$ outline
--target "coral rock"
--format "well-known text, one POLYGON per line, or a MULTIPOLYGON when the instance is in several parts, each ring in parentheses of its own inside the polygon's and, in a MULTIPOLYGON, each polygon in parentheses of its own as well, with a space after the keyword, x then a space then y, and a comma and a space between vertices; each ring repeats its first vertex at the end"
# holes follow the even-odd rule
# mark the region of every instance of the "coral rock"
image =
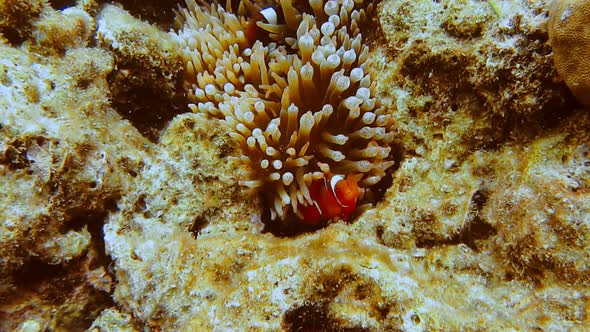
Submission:
POLYGON ((554 63, 558 72, 563 78, 568 86, 581 103, 590 107, 590 15, 590 1, 586 0, 557 0, 553 2, 550 12, 550 18, 548 26, 549 30, 550 41, 554 54, 554 63))
POLYGON ((14 44, 19 44, 31 35, 34 21, 39 18, 43 10, 47 5, 45 0, 3 0, 0 4, 0 34, 3 34, 5 38, 14 44))
POLYGON ((555 71, 551 62, 550 49, 545 43, 547 36, 545 29, 545 9, 542 1, 527 2, 523 1, 500 1, 500 17, 486 1, 416 0, 390 0, 381 2, 379 18, 389 47, 390 54, 401 60, 400 73, 390 79, 394 80, 411 75, 414 81, 409 84, 417 86, 414 90, 423 89, 435 98, 433 104, 444 109, 430 111, 443 112, 452 107, 447 101, 448 93, 475 93, 484 105, 483 110, 506 116, 520 115, 527 116, 537 113, 550 106, 562 103, 563 93, 560 84, 552 82, 555 71))
POLYGON ((181 71, 182 67, 179 55, 174 47, 173 39, 167 34, 159 30, 155 27, 132 16, 120 7, 113 5, 107 5, 99 12, 97 20, 97 38, 100 46, 112 50, 115 55, 118 67, 127 72, 128 80, 118 83, 115 88, 123 89, 120 85, 125 84, 135 86, 147 86, 165 95, 169 95, 173 93, 178 75, 181 71))

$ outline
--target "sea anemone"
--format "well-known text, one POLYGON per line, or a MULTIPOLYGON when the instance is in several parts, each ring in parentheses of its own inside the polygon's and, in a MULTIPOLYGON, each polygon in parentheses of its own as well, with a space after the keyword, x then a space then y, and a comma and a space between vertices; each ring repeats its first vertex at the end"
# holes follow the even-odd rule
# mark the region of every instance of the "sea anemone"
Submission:
POLYGON ((291 215, 304 219, 302 210, 311 205, 317 205, 310 193, 311 183, 335 175, 354 175, 363 194, 383 178, 387 169, 393 165, 390 144, 393 140, 393 120, 387 109, 378 103, 368 66, 369 48, 363 43, 361 27, 374 6, 359 0, 312 0, 294 3, 290 0, 281 0, 270 7, 274 14, 254 15, 255 11, 268 10, 246 0, 242 0, 236 14, 232 13, 231 5, 207 4, 197 5, 194 0, 186 0, 187 8, 180 10, 176 21, 180 28, 175 35, 183 50, 191 110, 219 120, 230 128, 230 134, 243 148, 243 156, 239 158, 251 166, 252 174, 240 184, 253 188, 261 188, 269 203, 271 219, 287 220, 291 215), (252 33, 252 19, 256 25, 257 31, 252 33))

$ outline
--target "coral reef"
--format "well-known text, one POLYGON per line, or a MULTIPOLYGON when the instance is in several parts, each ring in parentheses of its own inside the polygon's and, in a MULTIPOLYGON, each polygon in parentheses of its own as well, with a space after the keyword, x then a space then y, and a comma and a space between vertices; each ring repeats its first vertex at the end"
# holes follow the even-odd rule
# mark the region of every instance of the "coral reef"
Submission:
POLYGON ((483 109, 512 118, 516 115, 528 116, 563 103, 563 88, 552 80, 556 73, 550 55, 551 48, 545 44, 547 37, 545 29, 546 21, 546 1, 495 1, 500 12, 499 18, 492 7, 480 1, 420 1, 383 1, 379 18, 388 46, 388 56, 404 59, 397 80, 411 76, 415 81, 402 84, 406 89, 421 89, 433 96, 434 111, 444 112, 453 107, 454 100, 448 95, 461 95, 465 90, 475 92, 482 105, 483 109))
MULTIPOLYGON (((106 76, 114 69, 113 58, 107 51, 95 48, 85 48, 93 31, 94 19, 79 6, 57 11, 45 4, 41 17, 36 17, 37 9, 28 9, 20 18, 30 17, 30 21, 21 48, 0 43, 0 176, 0 299, 0 330, 15 330, 21 321, 33 318, 41 330, 73 330, 86 328, 104 306, 110 305, 111 280, 105 269, 109 259, 105 256, 101 228, 103 219, 120 194, 126 191, 133 174, 138 173, 146 140, 111 108, 106 76)), ((16 7, 1 9, 3 15, 16 7)), ((9 32, 10 43, 18 42, 9 32)), ((15 24, 14 28, 25 27, 25 23, 15 24)))
MULTIPOLYGON (((124 309, 148 324, 165 329, 213 330, 239 330, 245 327, 266 330, 331 330, 354 329, 384 330, 441 329, 559 329, 580 327, 587 319, 584 313, 590 291, 582 280, 586 274, 583 266, 569 267, 569 262, 587 256, 587 225, 578 224, 580 246, 573 257, 568 244, 550 249, 555 265, 539 265, 533 257, 544 250, 552 236, 519 248, 518 255, 512 249, 512 241, 504 238, 510 234, 527 234, 503 228, 514 221, 494 211, 517 186, 535 188, 520 197, 522 204, 538 204, 535 197, 540 194, 558 204, 560 187, 553 187, 549 193, 539 177, 495 179, 495 174, 478 170, 489 166, 502 175, 525 168, 546 170, 544 157, 553 156, 549 164, 559 169, 559 163, 579 165, 580 160, 562 160, 561 155, 534 147, 555 139, 552 132, 528 146, 507 147, 501 153, 479 152, 463 164, 463 178, 475 189, 490 181, 488 189, 497 195, 464 193, 459 183, 455 194, 450 186, 446 195, 456 199, 456 209, 446 208, 448 219, 455 221, 466 219, 469 224, 454 239, 455 230, 446 230, 447 239, 442 236, 424 241, 421 228, 444 225, 445 219, 410 220, 414 212, 403 207, 419 200, 411 196, 404 202, 395 184, 377 208, 367 211, 352 225, 337 223, 311 234, 283 239, 260 233, 250 219, 256 219, 257 211, 244 205, 231 212, 231 197, 237 188, 237 178, 230 181, 221 146, 209 146, 210 137, 200 116, 185 115, 168 126, 161 147, 163 151, 169 150, 165 145, 174 143, 174 151, 186 151, 182 154, 165 155, 137 180, 141 185, 122 199, 121 210, 111 215, 105 229, 107 248, 116 262, 118 283, 114 298, 124 309), (208 196, 214 209, 194 239, 186 232, 191 216, 182 214, 183 207, 199 201, 197 190, 208 196), (218 181, 203 180, 205 185, 193 190, 186 176, 199 170, 200 166, 187 174, 179 173, 195 166, 190 162, 200 155, 204 168, 222 176, 220 183, 233 183, 236 189, 208 188, 218 181), (538 270, 532 281, 525 275, 514 274, 515 264, 538 270), (412 245, 399 245, 397 239, 406 237, 412 245), (157 184, 163 178, 170 179, 166 187, 157 184), (489 225, 488 232, 482 232, 483 225, 489 225), (562 279, 564 272, 573 278, 562 279), (458 200, 459 193, 467 198, 458 200), (170 178, 168 172, 179 175, 170 178)), ((430 176, 416 175, 416 186, 406 182, 406 192, 412 191, 438 211, 437 201, 445 197, 425 198, 413 188, 431 185, 446 186, 457 181, 459 171, 438 180, 434 169, 430 176)), ((542 219, 533 222, 525 218, 518 221, 531 228, 530 233, 564 234, 568 220, 561 220, 548 230, 542 219)), ((555 131, 562 132, 590 124, 588 116, 580 116, 555 131)), ((566 201, 560 213, 564 217, 578 212, 566 201)), ((565 180, 570 173, 580 173, 575 165, 555 180, 565 180)), ((567 151, 583 142, 571 141, 561 147, 567 151)), ((408 159, 407 171, 416 169, 408 159)), ((578 196, 577 203, 588 199, 584 196, 578 196)))
MULTIPOLYGON (((362 3, 342 1, 337 17, 347 16, 346 33, 354 35, 349 44, 336 30, 328 41, 330 19, 318 1, 279 1, 277 24, 256 17, 256 11, 270 2, 241 2, 224 8, 189 2, 189 11, 180 10, 181 31, 162 32, 152 26, 169 28, 170 14, 150 24, 136 17, 172 3, 147 1, 142 12, 134 2, 123 2, 129 12, 115 5, 80 0, 75 7, 54 9, 44 2, 12 0, 0 10, 0 170, 0 330, 34 331, 247 330, 321 331, 510 330, 582 330, 589 324, 590 198, 590 118, 556 75, 548 40, 549 0, 441 1, 385 0, 374 9, 378 21, 371 21, 362 3), (361 91, 376 103, 370 112, 388 117, 387 139, 377 146, 391 148, 383 162, 397 161, 382 182, 369 188, 378 202, 354 215, 350 222, 333 222, 325 227, 289 235, 275 232, 264 221, 268 203, 243 186, 260 164, 253 164, 247 139, 231 119, 247 120, 237 106, 253 112, 259 100, 279 120, 282 108, 304 110, 308 100, 292 101, 295 82, 306 97, 301 74, 307 56, 315 74, 323 71, 312 55, 324 46, 341 59, 334 71, 351 75, 354 68, 361 68, 368 83, 351 84, 343 98, 327 92, 331 81, 313 80, 328 101, 308 101, 318 110, 330 103, 338 114, 341 102, 361 91), (344 52, 355 49, 354 63, 345 65, 344 52), (215 109, 228 114, 225 127, 215 109), (268 85, 261 84, 264 65, 268 75, 268 85), (356 38, 371 48, 354 48, 356 38), (179 68, 190 63, 195 69, 182 73, 179 68), (237 46, 222 44, 233 36, 237 46), (263 41, 252 43, 252 33, 263 41), (196 69, 197 57, 205 68, 196 69)), ((316 136, 313 140, 313 157, 323 156, 316 136)), ((331 133, 351 134, 330 125, 324 126, 331 133)), ((339 164, 328 160, 331 172, 339 164)), ((278 192, 266 186, 272 198, 278 192)))
POLYGON ((590 235, 590 213, 588 179, 589 172, 587 168, 590 139, 588 133, 590 121, 586 115, 579 115, 565 122, 563 128, 535 141, 520 152, 509 149, 499 156, 499 166, 507 168, 504 174, 510 174, 509 169, 514 166, 514 160, 520 160, 519 172, 513 172, 503 180, 498 181, 498 189, 492 192, 481 216, 498 232, 494 240, 497 246, 496 253, 506 265, 506 275, 510 278, 525 279, 541 283, 551 280, 586 288, 590 285, 590 243, 587 239, 590 235))
POLYGON ((123 117, 130 120, 146 137, 156 141, 160 131, 169 119, 180 112, 176 99, 176 90, 180 88, 182 65, 180 55, 172 36, 132 16, 122 8, 114 5, 105 5, 97 15, 97 33, 98 45, 112 52, 118 69, 109 79, 110 90, 113 100, 113 105, 123 117))
POLYGON ((249 46, 246 19, 228 12, 218 5, 198 7, 194 1, 187 1, 188 8, 181 12, 184 25, 178 36, 190 81, 193 85, 189 99, 195 102, 189 106, 194 112, 208 114, 219 119, 231 128, 231 136, 240 143, 244 152, 243 161, 251 165, 254 174, 241 182, 246 186, 260 189, 266 195, 272 219, 285 219, 293 214, 303 219, 301 209, 314 204, 309 189, 313 181, 321 179, 331 174, 359 174, 359 186, 367 188, 379 182, 393 163, 390 157, 392 136, 391 131, 391 115, 377 103, 366 63, 370 49, 364 44, 359 27, 367 20, 363 3, 350 0, 340 1, 312 1, 302 4, 310 7, 308 12, 299 12, 290 1, 284 1, 276 8, 285 19, 284 23, 257 23, 265 32, 278 41, 265 44, 258 40, 249 46))
MULTIPOLYGON (((30 54, 4 46, 1 51, 5 55, 0 62, 3 67, 0 106, 3 112, 0 121, 2 126, 0 163, 2 168, 2 192, 8 193, 2 197, 1 209, 5 217, 2 224, 2 253, 11 253, 2 270, 3 274, 13 270, 9 266, 18 266, 31 255, 40 256, 49 262, 58 263, 66 261, 72 257, 72 250, 79 253, 88 243, 90 235, 86 232, 61 234, 62 226, 70 220, 93 211, 104 211, 106 205, 122 188, 121 177, 124 173, 114 172, 113 165, 132 166, 132 159, 111 161, 110 156, 119 156, 118 150, 125 147, 106 144, 109 140, 109 135, 118 133, 114 126, 108 124, 117 113, 104 111, 108 106, 108 96, 104 94, 105 76, 113 66, 112 58, 104 51, 89 49, 72 50, 62 59, 55 59, 51 62, 40 63, 30 54), (11 183, 19 183, 20 190, 11 190, 11 183), (30 244, 20 249, 23 240, 30 244), (96 137, 91 145, 89 137, 96 137), (89 75, 95 79, 88 82, 89 75), (83 125, 86 130, 77 130, 83 125), (39 209, 28 209, 35 205, 39 209)), ((125 123, 119 123, 120 130, 127 130, 125 123)))
POLYGON ((169 95, 173 93, 176 88, 176 80, 182 69, 180 59, 171 36, 146 23, 135 18, 119 7, 112 5, 104 5, 97 17, 98 24, 97 35, 99 46, 113 51, 122 72, 127 72, 128 79, 124 82, 113 83, 114 88, 123 88, 118 85, 147 86, 161 93, 169 95), (134 67, 139 63, 143 67, 134 67))
POLYGON ((91 38, 95 28, 94 23, 94 18, 80 7, 70 7, 60 11, 47 10, 39 20, 35 21, 32 36, 35 47, 31 49, 42 54, 50 52, 63 53, 69 49, 79 48, 87 46, 91 38))
POLYGON ((33 22, 40 16, 45 4, 45 0, 5 0, 0 3, 0 13, 3 13, 0 17, 0 34, 4 35, 6 39, 15 44, 18 44, 26 39, 30 36, 33 29, 33 22))
POLYGON ((590 32, 587 28, 589 19, 587 14, 590 10, 590 1, 568 0, 557 0, 552 3, 550 14, 549 27, 549 36, 554 55, 554 59, 555 67, 575 96, 586 106, 590 106, 590 32))

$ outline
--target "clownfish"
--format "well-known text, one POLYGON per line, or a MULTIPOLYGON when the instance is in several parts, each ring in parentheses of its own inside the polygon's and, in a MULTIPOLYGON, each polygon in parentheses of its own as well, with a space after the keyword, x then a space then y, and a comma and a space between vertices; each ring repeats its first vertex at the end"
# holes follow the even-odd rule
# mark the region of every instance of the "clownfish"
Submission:
POLYGON ((358 183, 362 175, 349 175, 345 176, 341 175, 333 175, 328 177, 313 181, 309 190, 312 203, 304 208, 302 212, 303 218, 303 222, 310 225, 315 225, 321 220, 328 220, 337 217, 347 220, 356 208, 358 198, 361 192, 358 183))
POLYGON ((278 21, 276 10, 272 7, 267 7, 257 12, 250 17, 247 24, 245 34, 248 41, 251 46, 258 40, 266 39, 266 34, 263 29, 258 26, 257 22, 263 22, 265 21, 270 24, 276 25, 278 21))

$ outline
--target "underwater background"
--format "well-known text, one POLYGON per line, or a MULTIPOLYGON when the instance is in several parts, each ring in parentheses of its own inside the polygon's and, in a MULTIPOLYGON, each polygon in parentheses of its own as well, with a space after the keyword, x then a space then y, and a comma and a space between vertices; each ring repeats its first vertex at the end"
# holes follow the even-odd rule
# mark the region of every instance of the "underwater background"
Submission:
POLYGON ((265 0, 204 1, 0 0, 0 331, 582 331, 590 319, 590 0, 265 0))

